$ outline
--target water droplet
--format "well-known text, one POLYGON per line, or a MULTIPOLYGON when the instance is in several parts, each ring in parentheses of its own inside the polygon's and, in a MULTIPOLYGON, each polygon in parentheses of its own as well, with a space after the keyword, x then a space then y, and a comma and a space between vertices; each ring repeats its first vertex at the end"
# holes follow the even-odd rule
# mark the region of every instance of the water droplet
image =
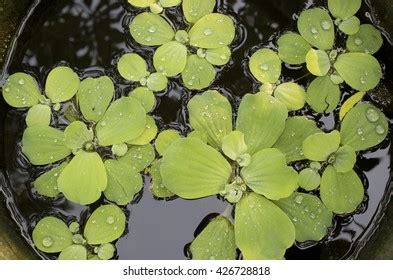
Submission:
POLYGON ((24 85, 25 84, 25 80, 22 78, 21 79, 20 78, 18 82, 20 85, 24 85))
POLYGON ((214 256, 210 256, 209 260, 210 259, 211 260, 215 260, 215 257, 214 256))
POLYGON ((380 125, 377 125, 375 129, 376 133, 380 135, 383 135, 385 133, 385 129, 380 125))
POLYGON ((311 212, 310 217, 311 219, 315 219, 316 217, 316 215, 315 214, 311 212))
POLYGON ((269 65, 267 64, 261 64, 260 67, 260 69, 264 71, 268 71, 269 69, 269 65))
POLYGON ((295 200, 296 203, 301 204, 303 200, 303 196, 301 195, 297 195, 294 200, 295 200))
POLYGON ((45 247, 51 247, 53 244, 53 239, 50 237, 46 237, 42 239, 42 245, 45 247))
POLYGON ((329 30, 331 27, 331 23, 328 21, 322 21, 321 23, 321 27, 325 30, 329 30))
POLYGON ((204 35, 209 36, 213 34, 213 31, 210 29, 205 29, 204 31, 204 35))
POLYGON ((318 29, 314 27, 312 27, 310 31, 311 31, 312 34, 317 34, 318 33, 318 29))
POLYGON ((379 120, 379 116, 378 112, 374 109, 373 108, 369 108, 366 112, 366 116, 368 120, 372 123, 374 123, 378 121, 379 120))
POLYGON ((106 122, 104 121, 102 121, 101 124, 101 126, 104 126, 102 127, 106 126, 106 122))
POLYGON ((6 87, 5 90, 5 92, 8 92, 6 93, 10 92, 10 88, 8 87, 6 87))
POLYGON ((113 224, 114 222, 115 221, 113 216, 108 216, 106 220, 107 223, 109 224, 113 224))
POLYGON ((157 31, 157 27, 153 25, 149 27, 148 30, 150 33, 155 33, 157 31))
POLYGON ((226 60, 227 59, 227 55, 223 54, 219 57, 223 60, 226 60))
POLYGON ((355 45, 359 46, 363 44, 363 43, 362 39, 358 38, 357 37, 354 41, 355 45))
POLYGON ((362 135, 364 132, 362 128, 358 128, 357 130, 357 134, 360 135, 362 135))
POLYGON ((147 42, 151 42, 152 41, 152 37, 146 37, 145 40, 147 42))
POLYGON ((298 218, 297 217, 293 217, 292 220, 293 222, 297 222, 298 220, 298 218))

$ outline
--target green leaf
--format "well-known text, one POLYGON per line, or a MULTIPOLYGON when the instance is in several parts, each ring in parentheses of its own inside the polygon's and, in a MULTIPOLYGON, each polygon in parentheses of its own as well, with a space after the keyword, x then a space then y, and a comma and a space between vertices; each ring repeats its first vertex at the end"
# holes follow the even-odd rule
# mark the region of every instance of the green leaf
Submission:
POLYGON ((33 106, 29 109, 29 110, 26 117, 26 122, 27 126, 36 126, 34 125, 48 126, 50 125, 52 113, 51 115, 51 108, 47 105, 37 104, 33 106))
POLYGON ((298 29, 302 37, 310 44, 318 49, 323 50, 329 50, 333 48, 334 42, 335 37, 334 26, 333 22, 329 14, 324 10, 320 8, 314 8, 303 11, 300 15, 297 24, 298 25, 298 29))
POLYGON ((388 133, 388 122, 384 114, 377 108, 371 104, 362 104, 356 106, 348 112, 341 125, 341 141, 342 145, 349 145, 356 151, 366 150, 380 144, 386 137, 388 133))
POLYGON ((217 148, 221 147, 221 139, 232 131, 232 109, 228 99, 216 91, 209 90, 200 95, 194 96, 189 102, 187 106, 189 113, 189 120, 192 128, 203 132, 207 134, 209 144, 214 147, 217 148))
POLYGON ((150 5, 155 3, 158 1, 156 0, 128 0, 128 2, 132 5, 136 7, 142 8, 146 8, 150 6, 150 5))
POLYGON ((312 240, 315 241, 319 241, 328 234, 328 229, 332 224, 333 214, 325 207, 317 196, 295 192, 289 197, 275 202, 277 206, 281 208, 281 210, 285 212, 292 221, 295 227, 296 237, 296 241, 303 242, 312 240))
POLYGON ((252 156, 250 165, 246 166, 241 171, 241 176, 247 185, 255 192, 263 195, 269 199, 276 200, 290 196, 297 188, 298 174, 293 168, 286 165, 285 155, 278 150, 273 148, 271 149, 264 149, 252 156))
POLYGON ((278 48, 278 54, 281 60, 286 63, 291 64, 301 64, 306 62, 306 56, 311 47, 310 45, 303 37, 296 33, 288 32, 280 37, 277 42, 278 48))
POLYGON ((299 174, 298 181, 299 186, 307 191, 311 191, 314 190, 320 186, 321 181, 321 177, 319 173, 315 170, 311 168, 307 168, 302 170, 299 174))
POLYGON ((125 156, 128 151, 128 147, 126 143, 122 143, 122 144, 113 145, 111 149, 112 153, 117 156, 120 157, 125 156))
POLYGON ((82 205, 87 205, 93 203, 99 199, 101 195, 101 192, 105 190, 107 186, 107 176, 104 165, 101 158, 98 153, 94 152, 90 153, 80 150, 65 168, 58 178, 58 188, 63 194, 69 200, 82 205))
POLYGON ((277 259, 283 259, 286 249, 292 246, 295 240, 295 228, 288 216, 277 206, 262 196, 254 193, 250 193, 244 196, 236 206, 234 227, 235 231, 236 244, 243 254, 244 259, 249 260, 255 260, 264 259, 268 260, 277 259))
POLYGON ((23 153, 27 156, 30 162, 34 165, 44 165, 56 162, 66 157, 71 154, 71 150, 65 146, 65 140, 63 132, 54 128, 47 126, 42 126, 38 125, 36 126, 28 127, 24 132, 22 140, 22 149, 23 153))
POLYGON ((143 184, 142 178, 138 171, 134 170, 132 166, 122 161, 111 160, 107 160, 105 163, 105 167, 108 179, 107 187, 104 192, 105 197, 109 200, 114 202, 119 205, 125 205, 131 202, 136 194, 142 190, 143 184))
POLYGON ((275 98, 269 95, 260 93, 256 94, 248 94, 244 96, 239 108, 236 126, 237 130, 243 132, 245 136, 245 140, 248 147, 248 151, 251 155, 263 149, 272 147, 281 135, 285 127, 285 122, 288 116, 288 112, 286 106, 275 98))
POLYGON ((198 235, 193 241, 190 246, 191 255, 193 260, 236 260, 236 249, 234 228, 231 222, 225 217, 220 215, 210 221, 208 225, 198 235))
POLYGON ((335 68, 339 74, 345 81, 349 85, 353 88, 359 91, 367 91, 372 89, 376 87, 379 83, 382 76, 382 69, 378 61, 372 56, 368 54, 364 53, 346 53, 339 56, 336 61, 334 65, 335 68))
POLYGON ((51 169, 51 170, 44 173, 39 176, 34 182, 34 186, 38 193, 39 194, 44 196, 53 198, 57 197, 60 192, 59 193, 58 187, 57 180, 59 176, 66 166, 68 164, 65 162, 60 165, 51 169))
POLYGON ((307 90, 307 95, 306 100, 312 109, 318 113, 329 113, 333 111, 338 105, 341 97, 341 93, 339 85, 333 83, 328 75, 323 77, 318 77, 312 81, 307 90))
POLYGON ((320 132, 322 133, 316 133, 306 138, 303 143, 303 151, 307 159, 314 161, 318 161, 320 162, 328 160, 331 155, 336 152, 339 148, 341 139, 340 134, 337 130, 333 131, 329 133, 320 132))
POLYGON ((98 249, 98 257, 102 260, 108 260, 114 257, 115 251, 116 251, 116 247, 112 244, 108 243, 104 244, 102 244, 98 249))
POLYGON ((274 92, 274 96, 284 104, 285 104, 288 110, 290 111, 294 111, 299 110, 303 108, 306 102, 306 93, 303 87, 299 85, 296 83, 290 82, 286 82, 288 83, 283 83, 277 86, 277 87, 274 92))
POLYGON ((348 112, 358 103, 362 100, 365 95, 365 92, 358 92, 347 99, 343 104, 340 109, 339 115, 340 121, 342 121, 348 112))
POLYGON ((164 44, 173 40, 175 33, 172 27, 164 18, 159 15, 154 14, 145 12, 137 15, 135 17, 130 25, 130 29, 131 35, 136 42, 142 45, 151 46, 159 46, 164 44))
POLYGON ((335 161, 333 162, 333 166, 335 167, 337 171, 341 173, 345 173, 351 171, 353 168, 356 162, 356 154, 354 150, 351 146, 346 145, 341 147, 340 147, 338 151, 335 153, 334 158, 335 156, 335 161))
POLYGON ((249 165, 250 161, 250 156, 247 152, 248 148, 245 142, 244 135, 242 132, 238 131, 234 131, 222 138, 222 146, 221 148, 224 154, 231 159, 238 162, 240 166, 245 166, 249 165), (247 153, 246 160, 247 161, 244 161, 244 157, 247 153))
POLYGON ((263 83, 268 83, 275 84, 279 79, 281 75, 281 71, 282 67, 281 65, 281 61, 277 53, 269 49, 260 49, 251 56, 249 64, 249 67, 252 74, 257 80, 263 83))
POLYGON ((217 13, 213 13, 204 16, 197 21, 192 27, 189 32, 189 37, 190 45, 195 47, 207 49, 214 49, 230 45, 235 37, 235 28, 233 20, 229 16, 217 13))
POLYGON ((78 90, 80 83, 79 77, 71 68, 63 66, 52 69, 48 75, 45 86, 45 94, 51 99, 52 103, 59 103, 67 101, 74 97, 78 90))
POLYGON ((347 19, 340 23, 339 28, 341 31, 348 35, 353 35, 359 32, 360 26, 360 19, 354 16, 352 17, 347 19))
POLYGON ((172 143, 181 138, 180 134, 175 130, 169 129, 171 130, 165 130, 159 133, 159 134, 156 140, 155 141, 155 147, 159 155, 163 156, 165 152, 169 147, 172 143))
POLYGON ((229 47, 226 46, 224 47, 213 49, 207 49, 206 52, 206 60, 213 65, 220 66, 226 65, 230 60, 231 56, 231 51, 229 47))
POLYGON ((60 252, 64 249, 72 245, 72 234, 69 230, 66 224, 61 220, 57 218, 53 217, 45 217, 38 222, 33 231, 32 235, 33 241, 36 247, 41 251, 47 253, 56 253, 60 252))
POLYGON ((297 116, 289 118, 286 122, 285 129, 273 147, 278 149, 285 154, 288 163, 305 159, 303 148, 303 142, 307 137, 316 133, 321 132, 314 121, 308 119, 304 116, 295 117, 297 116))
POLYGON ((187 135, 187 137, 192 138, 196 138, 201 140, 202 142, 207 143, 207 136, 204 132, 195 130, 191 132, 187 135))
POLYGON ((175 76, 179 74, 183 71, 186 66, 187 60, 187 47, 181 43, 174 41, 166 43, 158 48, 155 52, 153 57, 153 61, 155 69, 165 75, 171 77, 175 76))
POLYGON ((310 49, 306 56, 307 68, 310 72, 312 74, 316 76, 323 76, 327 75, 331 67, 330 60, 328 55, 325 51, 321 50, 310 49))
POLYGON ((199 90, 210 86, 216 76, 216 72, 214 68, 205 58, 201 58, 196 55, 190 55, 187 60, 186 66, 182 74, 182 78, 183 82, 188 89, 192 89, 199 90))
POLYGON ((15 73, 8 78, 2 90, 4 99, 10 106, 17 108, 31 107, 39 103, 40 99, 43 98, 40 92, 39 87, 35 79, 31 76, 27 74, 23 73, 15 73))
POLYGON ((126 155, 120 158, 119 161, 121 161, 126 164, 131 166, 135 171, 140 172, 144 170, 152 163, 155 158, 155 154, 154 147, 150 144, 142 146, 134 146, 130 147, 126 155))
POLYGON ((156 102, 155 96, 153 92, 154 91, 152 91, 145 87, 139 87, 135 89, 128 95, 138 100, 144 108, 146 112, 151 112, 155 106, 156 102))
POLYGON ((193 24, 197 22, 200 18, 213 12, 214 8, 216 4, 216 0, 183 0, 182 3, 183 12, 186 19, 189 23, 193 24))
POLYGON ((127 53, 129 54, 125 54, 119 59, 117 67, 120 74, 123 78, 129 81, 139 82, 141 79, 147 77, 149 74, 146 62, 140 55, 133 53, 127 53))
POLYGON ((146 112, 139 101, 131 97, 122 97, 111 104, 104 116, 99 122, 96 127, 96 135, 101 146, 109 146, 123 143, 136 138, 142 134, 146 126, 146 112))
POLYGON ((147 86, 149 90, 156 92, 164 91, 167 87, 168 83, 168 80, 166 76, 165 76, 161 73, 152 73, 147 79, 147 86))
POLYGON ((362 52, 372 54, 376 53, 383 45, 383 39, 380 31, 371 24, 364 24, 360 26, 359 32, 353 35, 348 37, 346 44, 347 49, 351 52, 362 52))
POLYGON ((81 82, 77 95, 78 103, 81 111, 84 117, 88 120, 97 122, 101 119, 107 109, 109 105, 112 100, 115 90, 114 85, 111 79, 107 76, 103 76, 98 78, 87 78, 81 82))
POLYGON ((86 237, 88 244, 93 245, 108 243, 114 241, 120 237, 123 233, 125 229, 126 223, 126 217, 122 210, 118 206, 112 205, 103 205, 98 208, 92 213, 87 222, 84 231, 84 236, 86 237))
POLYGON ((151 185, 150 189, 152 193, 155 197, 164 199, 169 198, 174 196, 174 194, 167 189, 162 183, 162 179, 160 171, 161 164, 161 160, 155 160, 152 164, 149 172, 151 177, 151 185))
POLYGON ((344 0, 346 1, 338 0, 328 0, 328 7, 333 16, 342 20, 345 20, 353 16, 357 13, 361 6, 361 0, 344 0))
POLYGON ((77 150, 82 149, 85 143, 92 142, 94 137, 94 135, 93 131, 88 129, 84 123, 80 121, 77 121, 73 122, 66 128, 64 132, 65 140, 65 144, 69 149, 73 150, 77 150))
POLYGON ((232 172, 232 168, 226 160, 218 151, 202 142, 201 140, 193 138, 180 139, 173 143, 165 152, 161 166, 161 172, 163 184, 173 193, 185 199, 192 199, 205 197, 217 194, 224 189, 225 184, 227 184, 232 172))
POLYGON ((347 173, 340 173, 336 171, 334 167, 328 166, 324 172, 322 178, 320 190, 321 199, 327 208, 333 212, 339 214, 345 214, 353 212, 359 205, 362 201, 364 196, 364 188, 362 183, 356 172, 352 170, 347 173))
POLYGON ((149 144, 152 140, 156 137, 158 130, 157 126, 153 117, 152 117, 148 115, 146 117, 146 124, 144 132, 137 138, 127 142, 128 144, 141 146, 149 144))
POLYGON ((86 260, 87 258, 87 252, 86 248, 82 245, 79 245, 75 244, 63 249, 58 258, 58 260, 86 260))

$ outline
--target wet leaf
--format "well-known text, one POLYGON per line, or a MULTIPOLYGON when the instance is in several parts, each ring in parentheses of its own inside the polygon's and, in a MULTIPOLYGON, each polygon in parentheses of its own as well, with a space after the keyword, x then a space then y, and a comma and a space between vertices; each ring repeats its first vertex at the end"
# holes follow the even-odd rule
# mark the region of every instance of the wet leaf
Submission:
POLYGON ((52 113, 51 115, 51 108, 47 105, 37 104, 33 106, 29 109, 29 110, 26 117, 26 122, 27 126, 36 126, 34 125, 48 126, 50 125, 52 113))
POLYGON ((35 246, 41 251, 47 253, 56 253, 60 252, 64 249, 72 245, 72 234, 69 230, 66 224, 61 220, 57 218, 53 217, 45 217, 38 222, 33 231, 32 236, 35 246))
POLYGON ((340 19, 345 20, 353 16, 357 13, 361 6, 361 0, 344 0, 346 1, 338 0, 328 0, 328 6, 330 11, 335 18, 339 18, 340 19))
POLYGON ((69 149, 73 150, 77 150, 82 149, 85 143, 93 141, 94 135, 93 131, 88 129, 84 123, 79 121, 74 121, 76 122, 73 122, 66 128, 64 132, 65 140, 65 144, 69 149))
POLYGON ((356 172, 352 170, 347 173, 340 173, 336 171, 334 167, 328 166, 324 172, 322 178, 320 190, 321 199, 327 208, 333 212, 339 214, 345 214, 353 212, 359 205, 362 201, 364 196, 364 190, 363 185, 361 181, 356 172))
POLYGON ((158 48, 155 52, 153 57, 153 61, 155 69, 165 75, 169 77, 175 76, 179 74, 183 71, 186 66, 187 60, 187 47, 181 43, 174 41, 166 43, 158 48))
POLYGON ((210 49, 206 50, 206 60, 213 65, 220 66, 226 65, 230 60, 231 56, 231 51, 229 47, 226 46, 224 47, 219 48, 215 49, 210 49))
POLYGON ((147 77, 149 74, 146 62, 140 55, 133 53, 127 53, 129 54, 125 54, 119 59, 117 67, 120 74, 123 78, 129 81, 139 82, 141 79, 147 77))
POLYGON ((112 244, 108 243, 104 244, 102 244, 98 249, 98 257, 102 260, 108 260, 114 257, 115 251, 116 251, 116 247, 112 244))
POLYGON ((348 37, 346 45, 347 49, 351 52, 363 52, 371 54, 375 53, 382 47, 383 43, 383 39, 380 31, 370 24, 364 24, 360 26, 359 32, 353 35, 348 37))
POLYGON ((307 159, 320 162, 328 160, 329 156, 330 156, 337 151, 340 145, 340 133, 336 130, 329 133, 320 132, 322 133, 316 133, 306 138, 303 144, 303 151, 307 159))
POLYGON ((388 133, 388 122, 384 114, 377 108, 371 104, 362 104, 356 106, 348 112, 341 125, 341 143, 344 145, 349 145, 356 151, 366 150, 380 144, 386 137, 388 133))
POLYGON ((45 94, 51 99, 52 103, 59 103, 67 101, 74 97, 78 90, 80 82, 78 75, 70 68, 65 66, 61 66, 55 68, 49 72, 46 82, 45 87, 45 94))
POLYGON ((86 248, 82 245, 79 245, 75 244, 68 247, 61 251, 60 256, 59 254, 58 260, 86 260, 87 258, 87 252, 86 248))
POLYGON ((216 75, 216 72, 214 68, 205 58, 201 58, 196 55, 189 55, 187 62, 186 67, 182 73, 182 78, 183 82, 188 89, 194 89, 198 90, 203 89, 209 86, 213 81, 216 75))
POLYGON ((274 96, 284 104, 285 104, 288 110, 290 111, 294 111, 299 110, 304 107, 304 106, 306 102, 306 93, 303 87, 299 85, 296 83, 290 82, 286 82, 288 83, 283 83, 277 86, 277 87, 274 92, 274 96))
POLYGON ((262 196, 254 193, 250 193, 244 196, 236 206, 234 227, 235 231, 236 244, 243 254, 244 259, 249 260, 256 260, 263 259, 267 260, 278 259, 283 259, 286 249, 292 246, 295 240, 295 228, 288 216, 277 206, 262 196))
POLYGON ((163 156, 165 152, 169 147, 172 143, 181 138, 180 134, 175 130, 169 129, 171 130, 165 130, 160 133, 159 134, 155 142, 155 147, 158 153, 162 156, 163 156))
POLYGON ((139 87, 135 89, 128 95, 138 100, 144 108, 146 112, 151 112, 155 106, 156 102, 155 96, 153 92, 154 91, 152 91, 145 87, 139 87))
POLYGON ((307 95, 306 100, 312 109, 318 113, 329 113, 333 111, 338 105, 341 97, 341 93, 339 85, 334 84, 331 80, 329 76, 325 76, 323 77, 318 77, 312 81, 307 90, 307 95))
POLYGON ((136 7, 142 8, 146 8, 150 6, 150 5, 155 3, 158 1, 156 0, 128 0, 128 2, 132 5, 136 7))
POLYGON ((38 194, 48 197, 54 198, 58 196, 60 192, 59 193, 58 187, 57 180, 59 176, 66 166, 68 164, 65 162, 60 165, 40 175, 34 182, 34 186, 38 194))
POLYGON ((200 18, 213 12, 214 8, 216 4, 216 0, 183 0, 182 3, 183 12, 186 19, 189 23, 193 24, 197 22, 200 18))
POLYGON ((289 197, 275 202, 277 206, 281 208, 281 210, 285 212, 292 221, 295 227, 296 237, 296 241, 303 242, 312 240, 315 241, 319 241, 327 235, 328 229, 332 224, 333 214, 325 207, 317 196, 295 192, 289 197))
POLYGON ((28 127, 24 132, 22 142, 22 149, 23 153, 27 156, 30 162, 34 165, 44 165, 56 162, 66 157, 71 154, 71 150, 65 146, 65 140, 63 132, 54 128, 47 126, 42 126, 38 125, 36 126, 28 127))
POLYGON ((321 50, 310 49, 306 56, 307 68, 310 72, 312 74, 316 76, 323 76, 327 75, 331 67, 330 60, 328 55, 325 51, 321 50))
POLYGON ((27 74, 23 73, 15 73, 8 78, 4 86, 2 91, 4 99, 10 106, 17 108, 31 107, 39 103, 39 101, 42 97, 37 83, 35 79, 31 76, 27 74))
POLYGON ((203 132, 207 134, 209 144, 214 147, 217 148, 221 147, 221 139, 232 131, 232 108, 227 98, 222 95, 217 91, 207 91, 200 95, 194 96, 189 102, 187 106, 189 113, 189 120, 192 128, 203 132))
POLYGON ((100 156, 95 152, 90 153, 80 150, 61 173, 58 179, 58 188, 63 194, 69 200, 82 205, 86 205, 96 202, 101 196, 101 192, 105 190, 107 186, 107 176, 104 165, 100 156))
POLYGON ((311 47, 310 45, 303 37, 296 33, 288 32, 280 37, 277 42, 278 48, 278 54, 281 60, 286 63, 291 64, 301 64, 306 62, 306 56, 311 47))
POLYGON ((358 103, 362 100, 365 95, 365 92, 358 92, 347 99, 343 104, 340 109, 339 115, 340 121, 342 121, 348 112, 358 103))
POLYGON ((133 20, 130 25, 130 30, 132 38, 138 43, 142 45, 151 46, 159 46, 171 41, 174 37, 175 33, 171 25, 162 17, 158 15, 151 13, 143 12, 145 13, 138 14, 133 20))
POLYGON ((340 22, 339 28, 341 31, 348 35, 353 35, 359 32, 360 26, 360 19, 354 16, 350 18, 349 18, 341 23, 340 22))
POLYGON ((299 174, 298 181, 299 186, 307 191, 311 191, 314 190, 320 186, 321 178, 320 174, 315 170, 311 168, 307 168, 302 170, 299 174))
POLYGON ((162 183, 162 179, 160 171, 161 164, 161 160, 155 160, 152 164, 150 168, 151 181, 151 185, 150 189, 152 193, 155 197, 164 199, 169 198, 175 196, 175 195, 166 188, 162 183))
POLYGON ((269 49, 260 49, 252 55, 250 59, 249 66, 251 72, 256 79, 262 83, 268 83, 275 84, 279 79, 281 75, 281 61, 278 55, 273 51, 269 49))
POLYGON ((157 126, 153 117, 152 117, 148 115, 146 117, 146 124, 144 132, 137 138, 127 142, 128 144, 141 146, 149 144, 152 140, 156 137, 158 130, 157 126))
POLYGON ((351 171, 353 168, 356 162, 356 154, 354 150, 351 146, 346 145, 341 147, 340 147, 334 156, 335 160, 332 165, 336 168, 337 171, 341 173, 345 173, 351 171))
POLYGON ((154 147, 150 144, 142 146, 134 146, 130 147, 126 155, 120 158, 119 161, 121 161, 126 164, 131 166, 135 171, 140 172, 144 170, 152 163, 155 158, 155 154, 154 147))
POLYGON ((149 90, 156 92, 164 91, 167 87, 168 83, 168 80, 166 76, 165 76, 161 73, 152 73, 147 79, 147 86, 149 90))
POLYGON ((276 149, 264 149, 252 156, 250 165, 244 167, 241 171, 241 176, 247 185, 255 192, 264 195, 267 199, 276 200, 290 196, 297 188, 298 174, 292 167, 288 167, 286 163, 285 155, 276 149))
POLYGON ((165 151, 161 166, 161 172, 163 184, 173 193, 185 199, 192 199, 205 197, 217 194, 224 189, 225 184, 227 184, 233 169, 226 160, 218 151, 202 142, 201 140, 193 138, 180 139, 175 142, 165 151))
POLYGON ((281 135, 284 130, 288 112, 286 106, 275 98, 265 94, 259 93, 257 94, 248 94, 243 98, 238 111, 238 116, 236 126, 237 130, 243 132, 245 136, 245 140, 248 147, 248 151, 251 155, 263 149, 272 147, 281 135))
POLYGON ((238 162, 240 166, 245 166, 249 165, 250 161, 250 156, 248 153, 245 159, 244 157, 247 152, 248 148, 245 142, 244 135, 242 132, 238 131, 233 131, 227 135, 222 138, 222 146, 221 148, 224 154, 231 159, 238 162))
POLYGON ((190 250, 192 255, 193 260, 236 260, 236 249, 234 228, 231 222, 225 217, 220 215, 209 222, 209 223, 202 231, 193 241, 190 246, 190 250))
POLYGON ((84 236, 86 237, 88 244, 93 245, 108 243, 114 241, 120 237, 123 233, 125 229, 126 221, 125 215, 119 207, 114 205, 103 205, 98 208, 92 213, 87 222, 84 231, 84 236))
POLYGON ((376 87, 379 83, 382 76, 382 70, 380 65, 378 61, 372 56, 368 54, 362 53, 347 53, 340 55, 334 65, 335 68, 339 74, 345 81, 349 85, 353 88, 359 91, 367 91, 372 89, 376 87))
POLYGON ((187 135, 187 137, 192 138, 196 138, 201 140, 202 142, 207 143, 207 136, 204 132, 200 131, 197 131, 195 130, 191 132, 187 135))
POLYGON ((122 144, 113 145, 111 149, 112 153, 116 156, 121 157, 125 155, 128 151, 128 147, 126 143, 122 143, 122 144))

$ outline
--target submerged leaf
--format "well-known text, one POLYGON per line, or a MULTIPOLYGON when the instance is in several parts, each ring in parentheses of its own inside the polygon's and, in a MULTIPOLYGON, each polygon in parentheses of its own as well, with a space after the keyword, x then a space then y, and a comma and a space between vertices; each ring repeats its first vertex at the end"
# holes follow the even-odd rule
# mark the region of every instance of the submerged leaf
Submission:
POLYGON ((150 144, 142 146, 134 146, 130 147, 126 155, 120 158, 119 161, 131 166, 135 171, 140 172, 144 170, 152 163, 155 158, 155 154, 154 147, 150 144))
POLYGON ((316 133, 306 138, 303 144, 303 151, 307 159, 320 162, 328 160, 331 155, 337 151, 340 145, 340 139, 341 141, 340 133, 336 130, 329 133, 321 133, 316 133))
POLYGON ((302 170, 299 174, 298 181, 299 186, 304 189, 308 191, 310 191, 314 190, 320 186, 321 178, 320 174, 315 170, 311 168, 307 168, 302 170))
POLYGON ((306 62, 306 56, 311 47, 310 45, 303 37, 296 33, 288 32, 280 37, 277 42, 278 48, 278 54, 281 60, 286 63, 291 64, 301 64, 306 62))
POLYGON ((290 82, 286 82, 288 83, 283 83, 279 85, 278 85, 274 91, 274 96, 284 104, 285 104, 288 110, 290 111, 294 111, 299 110, 304 107, 306 100, 306 93, 303 87, 299 85, 296 83, 290 82))
POLYGON ((341 93, 339 85, 333 83, 328 75, 323 77, 318 77, 312 81, 307 90, 307 95, 306 100, 312 109, 318 113, 329 113, 333 111, 338 105, 341 97, 341 93))
POLYGON ((155 52, 153 57, 153 61, 155 69, 165 75, 169 77, 175 76, 179 74, 183 71, 186 66, 187 60, 187 47, 181 43, 174 41, 166 43, 158 48, 155 52))
POLYGON ((56 167, 55 167, 49 171, 44 173, 37 178, 34 182, 34 186, 38 193, 39 194, 44 196, 53 198, 57 197, 60 192, 59 193, 58 187, 57 180, 59 176, 66 166, 68 164, 65 162, 60 165, 56 167))
POLYGON ((147 79, 147 86, 151 91, 158 92, 163 91, 167 88, 168 82, 168 80, 166 76, 165 77, 163 73, 152 73, 147 79))
POLYGON ((383 40, 381 32, 371 24, 364 24, 360 26, 359 32, 353 35, 348 37, 346 45, 347 49, 351 52, 362 52, 372 54, 376 53, 383 45, 383 40))
POLYGON ((193 24, 197 22, 200 18, 213 12, 214 8, 216 4, 216 0, 183 0, 182 3, 183 12, 186 19, 189 23, 193 24))
POLYGON ((152 117, 148 115, 146 117, 146 126, 144 132, 137 138, 127 142, 127 144, 141 146, 149 144, 152 140, 156 137, 158 130, 157 126, 153 117, 152 117))
POLYGON ((52 69, 48 75, 45 86, 45 92, 47 96, 51 99, 52 103, 58 103, 67 101, 71 99, 77 92, 79 87, 80 81, 78 76, 71 68, 62 66, 52 69))
POLYGON ((58 258, 58 260, 86 260, 87 258, 87 251, 85 247, 82 245, 74 244, 64 249, 60 254, 58 258))
POLYGON ((145 60, 139 55, 134 53, 127 53, 129 54, 125 54, 119 59, 117 67, 120 74, 123 78, 129 81, 139 82, 141 79, 147 77, 149 74, 145 60))
POLYGON ((353 35, 359 32, 360 26, 360 19, 354 16, 352 17, 347 19, 340 23, 339 28, 341 31, 348 35, 353 35))
POLYGON ((340 121, 342 121, 348 112, 358 103, 362 100, 365 95, 365 92, 358 92, 347 99, 343 104, 340 109, 339 115, 340 121))
POLYGON ((216 72, 214 68, 205 58, 201 58, 196 55, 190 55, 187 60, 186 66, 182 74, 182 78, 183 82, 188 89, 194 89, 199 90, 208 87, 213 81, 216 75, 216 72))
POLYGON ((65 144, 69 149, 73 150, 77 150, 82 149, 85 143, 93 141, 94 135, 93 131, 88 129, 84 123, 79 121, 74 121, 76 122, 73 122, 66 128, 64 132, 65 140, 65 144))
POLYGON ((206 60, 210 63, 217 66, 220 66, 224 65, 228 63, 231 57, 231 51, 229 47, 225 46, 225 47, 213 49, 210 49, 206 50, 206 60))
POLYGON ((29 109, 29 110, 26 117, 26 122, 27 126, 36 126, 34 125, 48 126, 50 125, 52 113, 51 115, 51 108, 47 105, 37 104, 33 106, 29 109))
POLYGON ((4 99, 10 106, 17 108, 31 107, 39 103, 39 102, 42 97, 37 83, 35 79, 31 76, 27 74, 23 73, 15 73, 8 78, 4 86, 2 91, 4 99))
POLYGON ((154 95, 153 91, 152 91, 145 87, 139 87, 135 89, 128 95, 138 100, 144 108, 146 112, 148 112, 152 111, 156 103, 155 95, 154 95))
POLYGON ((162 179, 160 171, 161 164, 161 160, 155 160, 152 164, 149 171, 151 178, 151 185, 150 189, 152 193, 155 197, 164 199, 169 198, 175 196, 175 195, 166 188, 162 183, 162 179))
POLYGON ((327 75, 331 67, 330 60, 328 55, 325 51, 321 50, 310 49, 306 56, 307 68, 310 72, 312 74, 316 76, 323 76, 327 75))
POLYGON ((342 20, 345 20, 353 16, 357 13, 361 6, 362 1, 360 0, 328 0, 328 6, 330 11, 335 18, 338 18, 342 20))
POLYGON ((175 130, 169 129, 171 130, 165 130, 160 133, 157 138, 155 142, 155 146, 158 153, 162 156, 163 156, 165 152, 169 147, 172 143, 181 138, 180 134, 175 130))
POLYGON ((249 66, 251 72, 255 78, 259 81, 263 83, 268 83, 275 84, 279 79, 281 75, 281 61, 278 55, 273 51, 269 49, 264 48, 259 50, 252 55, 250 59, 249 66))

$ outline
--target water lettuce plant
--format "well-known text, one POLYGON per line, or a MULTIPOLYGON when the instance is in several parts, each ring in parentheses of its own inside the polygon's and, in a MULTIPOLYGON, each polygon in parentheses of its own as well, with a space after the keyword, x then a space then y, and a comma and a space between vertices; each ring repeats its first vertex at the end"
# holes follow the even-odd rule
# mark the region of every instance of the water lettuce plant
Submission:
POLYGON ((157 14, 161 13, 164 9, 165 8, 169 8, 174 7, 178 5, 183 1, 181 0, 128 0, 129 3, 134 6, 140 8, 149 8, 151 12, 157 14))

